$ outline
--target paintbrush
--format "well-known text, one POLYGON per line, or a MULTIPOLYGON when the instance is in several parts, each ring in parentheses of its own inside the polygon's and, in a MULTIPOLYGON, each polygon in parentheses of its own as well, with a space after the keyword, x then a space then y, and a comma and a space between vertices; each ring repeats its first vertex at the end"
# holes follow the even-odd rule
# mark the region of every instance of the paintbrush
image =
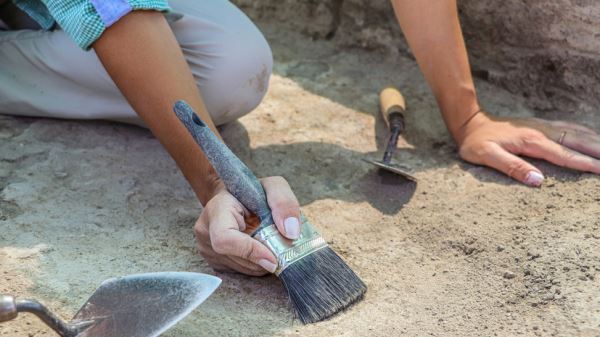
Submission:
POLYGON ((325 240, 303 216, 300 237, 295 240, 289 240, 279 233, 274 223, 264 190, 260 182, 250 169, 223 143, 216 136, 185 102, 179 100, 174 107, 175 113, 201 148, 230 193, 260 219, 260 226, 251 235, 270 249, 277 258, 278 265, 275 273, 281 280, 302 323, 311 323, 323 320, 346 308, 363 297, 367 287, 363 282, 335 252, 330 248, 325 240))

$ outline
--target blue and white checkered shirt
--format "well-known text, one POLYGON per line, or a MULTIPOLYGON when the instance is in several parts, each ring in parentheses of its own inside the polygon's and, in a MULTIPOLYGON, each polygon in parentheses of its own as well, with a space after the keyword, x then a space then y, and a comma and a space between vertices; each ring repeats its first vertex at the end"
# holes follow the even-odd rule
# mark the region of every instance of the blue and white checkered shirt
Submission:
POLYGON ((88 50, 91 46, 101 35, 105 29, 133 10, 149 10, 166 11, 170 10, 167 0, 12 0, 19 8, 27 13, 40 24, 43 29, 49 30, 57 23, 83 49, 88 50))

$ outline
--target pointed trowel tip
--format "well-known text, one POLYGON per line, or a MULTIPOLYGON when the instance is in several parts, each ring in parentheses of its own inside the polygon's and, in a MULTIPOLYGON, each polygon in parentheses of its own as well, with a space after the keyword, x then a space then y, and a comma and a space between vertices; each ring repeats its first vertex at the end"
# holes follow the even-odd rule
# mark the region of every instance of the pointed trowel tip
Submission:
POLYGON ((189 273, 191 277, 194 277, 196 281, 198 286, 205 287, 207 287, 211 294, 213 292, 221 285, 222 281, 221 279, 215 276, 206 274, 194 273, 189 273))

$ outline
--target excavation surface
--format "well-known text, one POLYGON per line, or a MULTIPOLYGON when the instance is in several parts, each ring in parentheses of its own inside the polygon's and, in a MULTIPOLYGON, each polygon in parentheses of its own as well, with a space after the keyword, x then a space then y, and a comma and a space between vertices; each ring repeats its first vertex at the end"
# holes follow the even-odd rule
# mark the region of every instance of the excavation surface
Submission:
MULTIPOLYGON (((82 122, 0 116, 0 292, 42 299, 65 317, 72 315, 102 280, 113 276, 150 271, 183 270, 215 274, 223 279, 222 286, 200 308, 164 336, 515 336, 599 336, 600 332, 600 178, 594 175, 579 173, 534 160, 548 177, 541 189, 527 188, 492 170, 462 163, 441 121, 434 102, 413 60, 400 57, 392 62, 360 50, 338 50, 325 41, 316 42, 266 25, 263 29, 272 44, 276 63, 267 98, 255 112, 222 129, 226 142, 260 176, 283 175, 296 193, 306 216, 317 226, 332 246, 370 287, 365 299, 346 312, 322 323, 304 326, 293 318, 280 282, 275 277, 255 278, 213 272, 196 252, 192 227, 201 209, 176 166, 151 133, 141 128, 106 122, 82 122), (377 111, 377 91, 391 83, 404 91, 408 103, 407 129, 394 160, 412 168, 419 181, 417 185, 392 176, 382 176, 361 158, 380 158, 387 133, 377 111)), ((518 98, 482 81, 478 85, 483 105, 496 115, 535 116, 518 98)), ((32 317, 26 316, 0 327, 0 337, 51 336, 50 332, 32 317)), ((576 121, 600 130, 600 115, 554 113, 537 115, 576 121)))

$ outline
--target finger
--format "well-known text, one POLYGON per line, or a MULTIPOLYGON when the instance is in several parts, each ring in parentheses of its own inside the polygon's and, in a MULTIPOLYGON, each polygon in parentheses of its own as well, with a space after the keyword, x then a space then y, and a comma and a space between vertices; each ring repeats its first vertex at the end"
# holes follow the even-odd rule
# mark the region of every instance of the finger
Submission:
POLYGON ((209 266, 214 270, 218 272, 226 273, 229 272, 236 272, 235 270, 219 262, 208 262, 209 266))
POLYGON ((600 158, 600 136, 585 133, 577 132, 566 132, 562 138, 562 145, 579 152, 583 154, 589 155, 593 157, 600 158))
POLYGON ((251 269, 246 268, 243 266, 238 265, 234 265, 230 267, 228 267, 228 268, 230 272, 235 272, 244 274, 250 276, 254 276, 258 277, 263 276, 269 273, 265 270, 261 268, 259 271, 258 271, 251 269))
POLYGON ((248 260, 245 260, 241 258, 233 256, 226 256, 231 262, 232 268, 249 275, 257 276, 261 276, 267 274, 267 271, 263 267, 248 260))
POLYGON ((236 257, 217 254, 212 248, 210 241, 206 242, 201 242, 197 239, 200 253, 203 257, 214 270, 222 272, 238 272, 253 276, 264 276, 267 272, 264 268, 259 265, 253 263, 236 257))
POLYGON ((240 264, 229 257, 225 255, 216 255, 217 257, 208 261, 209 266, 216 271, 226 273, 241 273, 252 276, 265 276, 268 272, 264 269, 259 266, 255 268, 247 268, 244 264, 240 264))
POLYGON ((226 255, 232 257, 237 257, 251 262, 260 266, 267 271, 272 273, 276 271, 277 267, 277 262, 275 257, 267 247, 247 234, 234 230, 219 232, 212 237, 212 247, 216 253, 226 255))
POLYGON ((204 219, 204 216, 200 215, 202 216, 199 218, 194 226, 194 230, 195 236, 198 242, 209 242, 210 239, 208 227, 208 220, 204 219))
POLYGON ((259 265, 269 272, 275 272, 277 265, 276 258, 265 245, 254 239, 248 235, 239 231, 239 225, 235 217, 229 211, 215 213, 211 218, 209 229, 211 242, 213 250, 218 254, 239 257, 259 265))
POLYGON ((210 235, 208 227, 208 220, 205 212, 203 212, 195 224, 194 229, 195 237, 199 252, 204 258, 208 260, 217 256, 217 255, 212 248, 212 244, 210 240, 210 235))
POLYGON ((538 130, 543 132, 548 137, 554 140, 558 136, 564 131, 567 131, 586 134, 597 135, 597 132, 590 128, 577 124, 569 122, 563 121, 551 121, 538 118, 533 118, 524 120, 524 124, 538 130))
POLYGON ((573 123, 562 121, 546 121, 548 122, 553 126, 559 129, 566 130, 576 131, 588 134, 597 135, 599 134, 594 130, 585 126, 573 123))
POLYGON ((486 165, 496 169, 517 180, 529 186, 537 187, 541 185, 544 179, 544 177, 540 170, 521 158, 507 151, 499 145, 494 143, 490 143, 487 150, 483 161, 486 165))
POLYGON ((225 257, 224 256, 217 254, 212 248, 210 241, 208 242, 204 242, 197 238, 196 239, 196 240, 199 252, 206 261, 211 265, 223 259, 225 257))
POLYGON ((226 193, 210 200, 209 202, 202 212, 198 222, 203 222, 206 228, 210 228, 209 224, 215 219, 219 218, 221 216, 226 216, 229 220, 233 219, 237 226, 233 226, 243 232, 246 228, 246 224, 244 220, 244 215, 250 213, 233 195, 226 193))
POLYGON ((600 174, 600 160, 595 159, 580 153, 547 139, 540 140, 542 141, 532 143, 527 147, 525 148, 523 153, 528 156, 542 158, 550 162, 560 166, 586 172, 590 172, 600 174))
POLYGON ((241 259, 229 256, 224 255, 220 255, 213 253, 215 257, 209 261, 209 264, 214 270, 222 272, 236 272, 241 273, 252 276, 263 276, 268 273, 265 269, 260 266, 241 259))
POLYGON ((298 201, 286 180, 281 177, 269 177, 261 180, 267 196, 267 200, 272 212, 273 219, 280 233, 290 239, 297 239, 300 235, 300 207, 298 201))
POLYGON ((241 273, 250 276, 254 276, 259 277, 267 274, 269 273, 263 270, 261 271, 263 272, 258 272, 251 270, 249 270, 243 267, 235 266, 232 267, 228 266, 224 266, 218 269, 216 268, 212 268, 216 271, 223 273, 241 273))

